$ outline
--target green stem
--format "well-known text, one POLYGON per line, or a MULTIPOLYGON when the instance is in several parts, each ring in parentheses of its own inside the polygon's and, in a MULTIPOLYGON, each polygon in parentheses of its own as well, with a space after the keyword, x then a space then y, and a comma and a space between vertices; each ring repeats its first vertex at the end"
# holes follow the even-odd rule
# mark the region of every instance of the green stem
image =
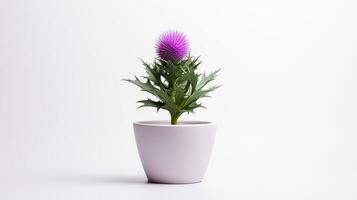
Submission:
POLYGON ((171 125, 176 125, 178 121, 178 119, 180 115, 181 114, 173 114, 175 115, 171 115, 171 125))

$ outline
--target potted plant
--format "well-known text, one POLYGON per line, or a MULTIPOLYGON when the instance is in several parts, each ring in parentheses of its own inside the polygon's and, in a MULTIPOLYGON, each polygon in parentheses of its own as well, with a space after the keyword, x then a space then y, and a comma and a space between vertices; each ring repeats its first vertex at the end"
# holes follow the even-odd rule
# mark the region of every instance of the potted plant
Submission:
POLYGON ((156 47, 157 58, 151 64, 141 61, 145 67, 146 73, 142 80, 135 76, 135 79, 125 79, 125 80, 138 86, 141 90, 149 93, 157 99, 155 100, 149 98, 137 102, 143 104, 139 107, 154 107, 159 111, 160 109, 169 111, 170 117, 170 121, 146 121, 136 122, 133 124, 137 146, 144 170, 147 176, 149 182, 166 183, 190 183, 201 182, 207 167, 214 142, 216 126, 213 122, 199 121, 178 121, 179 117, 184 113, 192 113, 197 108, 205 108, 198 100, 204 97, 208 97, 208 94, 220 86, 214 86, 208 87, 208 84, 215 79, 219 70, 213 72, 209 74, 198 74, 197 69, 200 64, 199 57, 194 57, 189 54, 189 45, 186 36, 182 33, 175 31, 171 31, 163 34, 159 37, 156 47))

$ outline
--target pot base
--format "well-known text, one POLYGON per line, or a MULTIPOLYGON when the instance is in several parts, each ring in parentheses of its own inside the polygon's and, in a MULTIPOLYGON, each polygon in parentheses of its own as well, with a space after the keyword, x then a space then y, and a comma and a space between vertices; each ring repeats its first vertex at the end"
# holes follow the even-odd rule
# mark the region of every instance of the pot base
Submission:
POLYGON ((186 181, 160 181, 148 179, 148 183, 157 184, 194 184, 202 182, 202 180, 186 181))

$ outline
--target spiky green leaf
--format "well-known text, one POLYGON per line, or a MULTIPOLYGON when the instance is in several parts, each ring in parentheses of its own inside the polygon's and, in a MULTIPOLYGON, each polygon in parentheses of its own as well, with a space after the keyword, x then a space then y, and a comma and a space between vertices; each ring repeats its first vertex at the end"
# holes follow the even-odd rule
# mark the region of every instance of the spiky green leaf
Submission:
POLYGON ((146 75, 142 81, 136 75, 134 80, 126 79, 125 80, 139 87, 143 91, 150 93, 158 99, 157 101, 150 99, 137 101, 142 104, 139 108, 144 107, 155 107, 157 110, 162 109, 167 110, 170 114, 172 118, 176 118, 185 112, 189 113, 193 113, 196 108, 205 108, 202 104, 197 102, 200 98, 208 97, 208 94, 218 88, 220 86, 205 87, 217 77, 219 70, 213 72, 208 75, 204 74, 200 75, 195 71, 201 63, 198 58, 190 56, 188 58, 177 62, 166 61, 158 58, 151 64, 145 63, 143 60, 142 62, 145 67, 146 75))

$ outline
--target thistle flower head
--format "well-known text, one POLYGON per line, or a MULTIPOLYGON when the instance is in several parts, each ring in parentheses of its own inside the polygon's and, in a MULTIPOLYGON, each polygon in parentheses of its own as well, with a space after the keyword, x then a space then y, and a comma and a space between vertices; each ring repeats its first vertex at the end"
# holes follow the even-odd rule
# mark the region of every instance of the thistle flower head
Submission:
POLYGON ((181 60, 188 55, 188 41, 186 37, 183 33, 176 31, 171 31, 165 33, 160 36, 157 42, 156 47, 156 52, 161 59, 168 61, 177 61, 181 60))

